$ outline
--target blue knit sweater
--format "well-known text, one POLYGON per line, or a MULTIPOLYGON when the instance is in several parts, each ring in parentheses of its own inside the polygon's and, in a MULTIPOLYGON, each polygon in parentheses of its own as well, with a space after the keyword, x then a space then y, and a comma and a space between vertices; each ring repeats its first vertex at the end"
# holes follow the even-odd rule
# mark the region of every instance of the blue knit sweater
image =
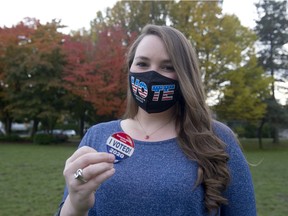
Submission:
MULTIPOLYGON (((202 186, 193 189, 197 176, 197 164, 186 157, 179 147, 176 138, 158 142, 147 142, 134 140, 135 144, 135 149, 134 153, 130 158, 115 164, 116 171, 113 177, 102 184, 95 194, 96 200, 94 207, 89 212, 89 216, 163 216, 199 216, 208 215, 205 210, 204 201, 204 191, 202 186)), ((256 212, 254 192, 250 171, 246 161, 239 147, 232 131, 222 123, 214 122, 214 130, 218 137, 227 144, 227 151, 230 157, 229 164, 231 175, 231 181, 225 193, 225 197, 227 197, 229 204, 221 207, 219 215, 236 216, 255 216, 256 212)), ((122 131, 120 124, 120 120, 103 123, 98 124, 90 128, 81 142, 79 147, 86 145, 94 148, 98 151, 102 152, 106 152, 106 139, 113 133, 122 131)), ((64 201, 67 195, 67 189, 65 189, 63 200, 64 201)))

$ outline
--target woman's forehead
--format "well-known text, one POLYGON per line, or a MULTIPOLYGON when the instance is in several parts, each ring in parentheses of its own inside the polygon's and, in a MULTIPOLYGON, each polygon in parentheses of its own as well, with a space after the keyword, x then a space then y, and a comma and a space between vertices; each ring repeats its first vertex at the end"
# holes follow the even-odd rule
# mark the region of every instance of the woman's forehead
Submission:
POLYGON ((147 59, 156 58, 160 58, 161 56, 161 59, 169 60, 170 59, 167 51, 165 46, 163 42, 158 36, 152 35, 147 35, 141 40, 136 49, 135 55, 134 58, 149 58, 147 59))

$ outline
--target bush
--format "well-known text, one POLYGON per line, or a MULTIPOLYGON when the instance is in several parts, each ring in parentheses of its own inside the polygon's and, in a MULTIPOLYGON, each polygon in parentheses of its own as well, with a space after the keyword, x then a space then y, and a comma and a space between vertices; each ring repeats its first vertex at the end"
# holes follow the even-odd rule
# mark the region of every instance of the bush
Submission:
POLYGON ((68 136, 64 134, 60 133, 48 134, 50 133, 41 133, 43 132, 34 135, 33 143, 40 144, 44 144, 59 143, 66 142, 68 140, 68 136))
POLYGON ((53 134, 53 142, 57 143, 66 142, 68 140, 68 136, 62 133, 58 134, 53 134))
POLYGON ((0 141, 9 142, 16 142, 21 141, 21 139, 18 135, 14 134, 10 134, 12 135, 6 135, 0 136, 0 141))
POLYGON ((43 144, 45 145, 50 144, 54 142, 54 137, 52 135, 48 134, 35 134, 34 136, 33 143, 38 144, 43 144))

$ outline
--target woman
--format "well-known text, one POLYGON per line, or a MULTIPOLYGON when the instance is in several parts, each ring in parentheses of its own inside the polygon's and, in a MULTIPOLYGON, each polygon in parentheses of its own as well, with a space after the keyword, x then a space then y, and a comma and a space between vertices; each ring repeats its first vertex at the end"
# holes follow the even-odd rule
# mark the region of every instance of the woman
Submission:
POLYGON ((219 122, 212 120, 206 103, 200 74, 195 53, 191 45, 184 35, 174 28, 163 26, 147 25, 137 40, 133 43, 127 56, 129 72, 129 87, 127 97, 127 109, 123 119, 99 124, 90 128, 81 142, 79 148, 66 162, 64 173, 67 186, 64 195, 60 215, 166 215, 226 215, 249 216, 256 215, 254 192, 249 168, 232 132, 228 127, 219 122), (114 164, 115 156, 106 152, 106 141, 110 135, 117 132, 124 132, 133 138, 135 145, 135 153, 129 158, 114 164))

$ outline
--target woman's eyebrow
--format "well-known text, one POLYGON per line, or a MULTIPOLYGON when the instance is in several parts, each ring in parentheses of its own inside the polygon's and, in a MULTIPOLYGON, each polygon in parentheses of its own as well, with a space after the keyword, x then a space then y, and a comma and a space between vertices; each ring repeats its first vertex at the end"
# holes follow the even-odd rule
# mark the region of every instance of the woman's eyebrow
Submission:
MULTIPOLYGON (((137 60, 142 60, 149 61, 150 59, 150 58, 143 56, 138 56, 134 58, 137 60)), ((171 63, 173 62, 169 59, 164 59, 160 62, 163 63, 171 63)))
POLYGON ((138 56, 134 58, 137 60, 151 60, 147 57, 143 56, 138 56))

